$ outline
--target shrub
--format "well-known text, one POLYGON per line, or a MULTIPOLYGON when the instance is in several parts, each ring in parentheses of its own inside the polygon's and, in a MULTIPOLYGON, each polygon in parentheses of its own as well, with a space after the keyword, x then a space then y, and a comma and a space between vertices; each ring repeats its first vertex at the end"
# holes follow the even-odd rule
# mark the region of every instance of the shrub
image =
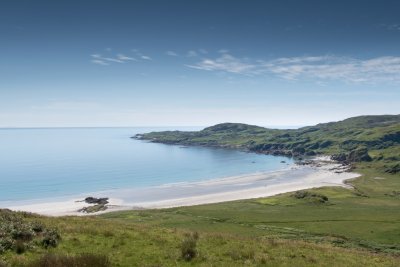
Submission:
POLYGON ((34 237, 35 233, 33 229, 31 228, 31 224, 22 222, 23 221, 18 221, 13 224, 13 227, 11 231, 11 235, 14 240, 19 240, 30 241, 34 237))
POLYGON ((307 191, 296 191, 292 196, 298 199, 303 199, 307 200, 311 202, 318 203, 324 203, 328 201, 328 197, 324 195, 307 191))
POLYGON ((48 229, 50 230, 46 230, 43 234, 43 237, 41 241, 41 245, 46 248, 52 247, 56 247, 57 246, 59 241, 61 238, 58 232, 54 229, 48 229))
POLYGON ((43 224, 39 222, 34 222, 32 223, 31 224, 31 228, 35 233, 39 233, 43 232, 45 228, 43 224))
POLYGON ((199 236, 197 232, 189 234, 187 234, 182 242, 181 247, 181 256, 184 260, 189 261, 190 261, 197 256, 197 243, 199 236))
POLYGON ((15 244, 15 251, 17 254, 21 254, 25 252, 26 250, 26 248, 25 244, 22 240, 18 240, 15 244))
POLYGON ((17 253, 20 254, 24 252, 34 244, 38 244, 39 243, 45 247, 55 247, 60 239, 60 236, 56 230, 52 229, 46 229, 42 223, 35 221, 30 221, 31 216, 29 213, 15 212, 4 209, 0 209, 0 254, 8 250, 13 250, 17 253))
POLYGON ((0 237, 0 253, 4 252, 5 251, 13 248, 14 246, 14 241, 11 237, 5 236, 4 237, 0 237))

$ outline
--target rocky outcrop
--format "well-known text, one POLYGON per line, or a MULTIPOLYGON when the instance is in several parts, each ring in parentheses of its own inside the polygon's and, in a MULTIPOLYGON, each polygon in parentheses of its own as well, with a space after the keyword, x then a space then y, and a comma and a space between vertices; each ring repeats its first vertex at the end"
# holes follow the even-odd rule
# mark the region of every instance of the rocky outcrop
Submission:
POLYGON ((386 173, 395 174, 400 173, 400 163, 398 163, 393 165, 387 166, 385 167, 385 171, 386 173))
POLYGON ((364 162, 364 161, 368 162, 372 160, 373 159, 369 156, 368 151, 366 148, 361 148, 353 150, 352 150, 347 157, 347 160, 349 163, 354 162, 364 162))
POLYGON ((365 148, 359 148, 353 150, 348 153, 341 153, 335 154, 331 156, 331 159, 336 161, 349 164, 355 162, 368 162, 372 160, 372 159, 368 153, 368 150, 365 148))
POLYGON ((331 156, 331 159, 339 162, 346 162, 347 158, 347 155, 344 153, 337 153, 339 154, 335 154, 331 156))
POLYGON ((264 154, 275 155, 285 156, 292 157, 297 157, 306 155, 308 156, 312 156, 316 155, 315 151, 308 149, 305 148, 300 145, 294 146, 289 146, 285 144, 279 143, 268 143, 264 144, 260 144, 251 146, 249 148, 250 151, 264 154))

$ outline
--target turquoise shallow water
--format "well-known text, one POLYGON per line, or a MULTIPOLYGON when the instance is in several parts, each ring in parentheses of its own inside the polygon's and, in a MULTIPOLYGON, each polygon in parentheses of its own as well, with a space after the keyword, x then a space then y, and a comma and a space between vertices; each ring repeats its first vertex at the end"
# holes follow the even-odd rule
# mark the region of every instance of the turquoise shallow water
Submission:
POLYGON ((173 183, 198 181, 233 176, 250 173, 281 170, 287 168, 287 164, 280 163, 283 160, 290 164, 293 160, 283 157, 261 155, 230 150, 199 147, 185 147, 150 143, 129 138, 134 134, 168 129, 195 130, 200 128, 155 128, 65 128, 43 129, 0 129, 0 201, 15 201, 70 196, 90 192, 119 189, 147 187, 173 183))

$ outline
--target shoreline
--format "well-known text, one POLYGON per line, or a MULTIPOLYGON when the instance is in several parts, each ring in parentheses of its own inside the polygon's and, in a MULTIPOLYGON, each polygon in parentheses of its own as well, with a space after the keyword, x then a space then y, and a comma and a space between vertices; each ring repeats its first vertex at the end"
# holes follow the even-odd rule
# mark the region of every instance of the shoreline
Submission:
POLYGON ((310 160, 304 165, 295 164, 288 169, 278 171, 261 173, 254 173, 243 175, 202 181, 173 184, 144 188, 121 189, 98 192, 84 196, 109 197, 109 202, 106 210, 92 213, 82 213, 77 210, 93 205, 82 202, 83 197, 79 196, 61 201, 54 201, 48 200, 44 202, 26 204, 12 205, 4 207, 13 210, 31 212, 49 216, 91 216, 116 211, 146 209, 156 209, 207 204, 264 197, 301 190, 326 186, 339 186, 350 188, 344 181, 361 176, 360 174, 348 171, 346 167, 325 157, 320 157, 310 160))

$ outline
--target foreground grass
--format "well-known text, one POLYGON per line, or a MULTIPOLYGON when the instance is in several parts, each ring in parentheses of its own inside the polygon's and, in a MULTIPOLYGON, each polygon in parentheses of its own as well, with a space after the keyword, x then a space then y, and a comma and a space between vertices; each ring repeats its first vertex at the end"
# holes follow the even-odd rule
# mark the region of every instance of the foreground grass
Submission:
POLYGON ((208 266, 310 266, 396 266, 400 263, 397 258, 382 254, 376 254, 364 251, 334 247, 328 244, 315 244, 302 241, 277 239, 267 236, 254 237, 224 233, 201 232, 197 246, 197 256, 191 261, 185 261, 181 256, 181 246, 185 231, 152 226, 145 226, 133 223, 93 217, 77 218, 34 218, 48 224, 58 227, 62 234, 63 240, 58 247, 45 250, 41 248, 19 255, 9 252, 1 257, 13 266, 29 266, 29 263, 40 257, 42 253, 50 252, 56 254, 78 255, 84 253, 89 254, 107 255, 113 266, 187 266, 191 265, 208 266))
POLYGON ((116 212, 92 217, 68 217, 54 218, 35 216, 28 216, 27 220, 40 222, 46 227, 56 227, 63 238, 56 248, 34 247, 21 254, 9 251, 0 255, 0 259, 12 266, 27 266, 47 253, 66 256, 98 255, 107 257, 112 266, 187 266, 191 265, 208 266, 394 266, 400 266, 400 197, 392 192, 399 190, 399 175, 378 173, 368 165, 361 165, 357 171, 362 172, 363 176, 351 182, 355 186, 355 190, 333 187, 314 189, 308 191, 321 195, 327 196, 329 200, 324 203, 295 198, 291 193, 266 198, 178 208, 157 210, 116 212), (182 257, 182 245, 187 233, 197 232, 199 236, 196 249, 196 256, 189 262, 182 257))

